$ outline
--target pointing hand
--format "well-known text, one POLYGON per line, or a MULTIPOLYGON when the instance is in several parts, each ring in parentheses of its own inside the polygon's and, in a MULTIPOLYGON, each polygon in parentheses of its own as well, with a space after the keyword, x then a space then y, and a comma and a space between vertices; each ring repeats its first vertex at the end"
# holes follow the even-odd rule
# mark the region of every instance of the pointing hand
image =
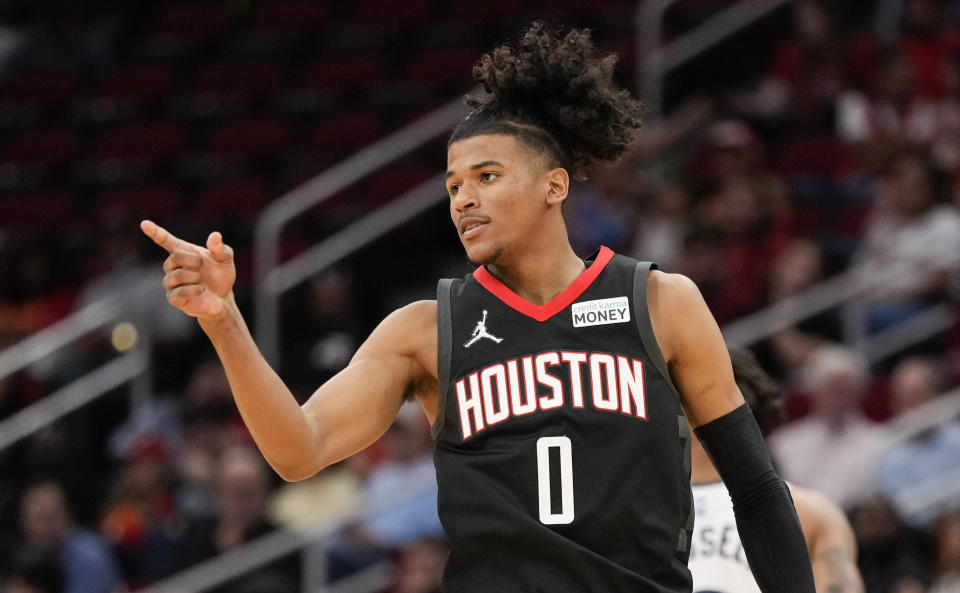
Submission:
POLYGON ((220 232, 211 232, 204 247, 187 242, 174 236, 170 232, 149 220, 143 220, 140 225, 143 232, 170 254, 163 265, 165 275, 163 279, 167 300, 175 307, 187 314, 202 320, 217 318, 223 313, 236 279, 236 271, 232 248, 224 244, 220 232))

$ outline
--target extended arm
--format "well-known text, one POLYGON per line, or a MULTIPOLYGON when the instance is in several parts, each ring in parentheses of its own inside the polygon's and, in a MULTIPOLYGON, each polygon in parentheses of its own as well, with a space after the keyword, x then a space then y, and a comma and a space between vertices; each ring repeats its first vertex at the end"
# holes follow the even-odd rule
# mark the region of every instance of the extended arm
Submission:
POLYGON ((791 486, 791 491, 803 529, 812 561, 813 570, 817 593, 863 593, 864 587, 857 565, 857 551, 855 537, 849 522, 840 508, 824 496, 814 491, 791 486))
POLYGON ((738 529, 748 561, 760 588, 765 593, 813 593, 814 585, 809 556, 801 527, 785 483, 775 473, 760 430, 736 386, 727 349, 718 327, 695 285, 687 277, 651 272, 648 293, 651 317, 655 333, 673 378, 680 392, 688 418, 731 494, 738 529))
POLYGON ((212 343, 224 367, 241 416, 268 463, 286 480, 300 480, 368 446, 386 431, 406 396, 416 395, 428 400, 436 370, 436 303, 427 301, 415 303, 390 314, 360 347, 348 366, 318 389, 302 407, 260 353, 236 305, 232 291, 235 274, 232 250, 223 243, 219 233, 212 233, 205 248, 181 240, 147 220, 141 225, 145 233, 171 254, 164 265, 167 299, 176 307, 197 319, 212 343))

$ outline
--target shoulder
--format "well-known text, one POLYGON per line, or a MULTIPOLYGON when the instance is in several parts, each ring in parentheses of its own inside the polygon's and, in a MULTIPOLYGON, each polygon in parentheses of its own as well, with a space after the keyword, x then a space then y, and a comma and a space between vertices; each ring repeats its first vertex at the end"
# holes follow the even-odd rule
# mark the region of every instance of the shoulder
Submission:
POLYGON ((704 332, 713 331, 716 324, 696 284, 689 278, 681 274, 663 272, 658 270, 652 270, 649 275, 647 292, 649 313, 656 337, 664 356, 668 363, 688 346, 695 346, 703 337, 704 332))
POLYGON ((437 322, 437 302, 433 300, 421 300, 409 304, 397 309, 387 316, 374 331, 370 338, 376 342, 402 352, 413 352, 429 347, 432 341, 434 352, 436 348, 437 322))
POLYGON ((648 279, 648 292, 663 297, 667 297, 667 304, 675 298, 686 299, 702 300, 701 294, 695 283, 688 277, 678 273, 669 273, 654 269, 650 271, 648 279))
POLYGON ((77 528, 68 536, 64 544, 64 550, 66 555, 71 558, 88 562, 93 562, 107 559, 110 553, 106 544, 102 538, 94 532, 86 529, 77 528))

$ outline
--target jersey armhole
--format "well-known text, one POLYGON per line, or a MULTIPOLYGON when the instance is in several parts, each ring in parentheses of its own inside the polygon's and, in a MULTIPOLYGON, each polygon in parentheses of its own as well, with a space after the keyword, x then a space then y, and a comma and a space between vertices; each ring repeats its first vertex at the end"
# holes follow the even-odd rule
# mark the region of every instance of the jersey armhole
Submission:
POLYGON ((435 441, 443 430, 446 412, 447 394, 449 383, 452 352, 452 317, 450 295, 453 279, 439 279, 437 290, 437 301, 438 353, 438 402, 437 415, 431 427, 431 435, 435 441))
POLYGON ((653 330, 648 307, 648 299, 647 295, 649 271, 658 269, 657 264, 652 262, 638 262, 635 268, 633 283, 633 300, 635 321, 643 346, 655 367, 676 397, 682 402, 680 395, 669 373, 668 368, 657 341, 653 330))
MULTIPOLYGON (((652 262, 638 262, 635 268, 633 283, 633 301, 635 322, 643 346, 650 360, 676 398, 682 410, 682 399, 669 373, 667 364, 654 334, 648 306, 648 280, 650 271, 658 268, 657 264, 652 262)), ((691 466, 691 435, 685 417, 682 412, 677 416, 678 436, 683 445, 684 482, 689 485, 691 466)), ((688 489, 689 495, 686 521, 678 535, 676 550, 678 554, 687 554, 690 549, 690 540, 693 532, 695 516, 692 504, 692 490, 688 489)))

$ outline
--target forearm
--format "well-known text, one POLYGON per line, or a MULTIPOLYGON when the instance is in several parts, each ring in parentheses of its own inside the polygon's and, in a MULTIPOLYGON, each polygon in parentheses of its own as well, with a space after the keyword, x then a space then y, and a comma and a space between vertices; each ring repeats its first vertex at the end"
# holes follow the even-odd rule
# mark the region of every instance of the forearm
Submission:
POLYGON ((808 550, 796 511, 785 483, 775 474, 759 428, 745 405, 695 430, 730 492, 734 507, 738 531, 750 566, 759 587, 765 593, 813 593, 815 589, 808 550))
POLYGON ((211 341, 225 369, 237 407, 247 427, 267 461, 285 479, 302 479, 319 469, 316 461, 318 449, 314 427, 286 385, 266 361, 256 345, 231 294, 223 315, 214 320, 200 320, 200 325, 211 341))

